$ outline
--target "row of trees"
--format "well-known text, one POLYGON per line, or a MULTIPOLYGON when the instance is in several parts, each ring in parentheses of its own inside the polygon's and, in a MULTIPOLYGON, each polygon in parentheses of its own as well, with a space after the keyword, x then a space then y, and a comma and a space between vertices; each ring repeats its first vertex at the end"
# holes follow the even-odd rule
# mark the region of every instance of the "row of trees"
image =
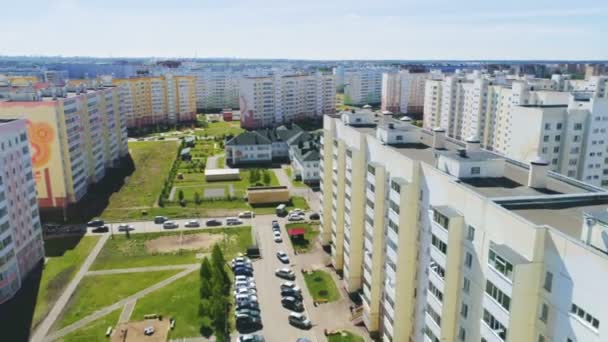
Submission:
POLYGON ((229 293, 231 285, 230 277, 226 269, 226 262, 220 247, 216 244, 212 249, 211 258, 205 257, 201 263, 200 274, 201 280, 200 293, 199 314, 202 322, 201 331, 209 335, 214 331, 217 341, 225 341, 229 340, 228 318, 229 312, 229 293))
POLYGON ((248 174, 249 182, 250 184, 255 185, 259 184, 270 185, 271 181, 271 177, 270 172, 271 171, 259 169, 250 169, 248 174))

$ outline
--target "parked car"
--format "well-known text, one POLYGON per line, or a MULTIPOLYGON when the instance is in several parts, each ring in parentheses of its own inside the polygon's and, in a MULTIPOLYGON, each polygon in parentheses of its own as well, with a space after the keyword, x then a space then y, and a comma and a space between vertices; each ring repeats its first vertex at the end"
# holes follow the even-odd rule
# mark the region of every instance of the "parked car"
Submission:
POLYGON ((304 215, 305 213, 303 209, 297 208, 295 208, 291 210, 288 213, 289 215, 296 214, 304 215))
POLYGON ((235 288, 245 287, 246 288, 257 290, 257 287, 255 282, 253 281, 236 281, 235 284, 235 288))
POLYGON ((255 278, 246 276, 240 275, 236 275, 235 278, 235 282, 242 281, 254 281, 254 279, 255 278))
POLYGON ((280 225, 278 221, 277 220, 273 220, 272 223, 272 227, 273 229, 278 228, 280 228, 280 225))
POLYGON ((238 218, 234 217, 231 217, 226 219, 226 224, 229 225, 239 225, 243 223, 243 221, 238 218))
POLYGON ((173 221, 167 221, 163 223, 163 228, 166 229, 174 229, 180 227, 178 226, 180 225, 173 221))
POLYGON ((134 226, 133 225, 125 224, 119 224, 117 230, 118 228, 118 231, 122 232, 135 230, 134 226))
POLYGON ((319 214, 315 212, 316 213, 312 213, 309 215, 309 219, 312 220, 318 220, 320 219, 320 215, 319 214))
POLYGON ((284 204, 279 204, 276 208, 275 213, 276 211, 276 215, 281 216, 285 216, 283 215, 287 214, 286 207, 288 207, 284 204))
POLYGON ((293 311, 300 312, 304 311, 304 307, 302 302, 293 297, 282 297, 281 302, 282 306, 288 309, 293 311))
POLYGON ((278 231, 275 231, 274 234, 274 239, 273 237, 274 242, 279 243, 281 243, 283 241, 281 235, 278 231))
POLYGON ((104 220, 103 220, 99 218, 95 218, 87 223, 87 226, 90 227, 99 227, 104 226, 105 223, 104 220))
POLYGON ((169 220, 168 219, 166 216, 156 216, 154 219, 154 223, 157 224, 161 224, 169 220))
POLYGON ((151 327, 146 327, 144 330, 144 335, 148 336, 153 335, 155 331, 154 327, 150 326, 151 327))
POLYGON ((101 226, 93 229, 92 230, 93 233, 104 233, 109 231, 109 230, 108 226, 101 226))
POLYGON ((288 221, 301 221, 305 220, 305 216, 301 214, 295 213, 296 214, 292 214, 288 215, 288 221))
POLYGON ((275 271, 275 275, 278 277, 289 280, 295 280, 295 272, 292 270, 288 268, 280 268, 282 269, 278 269, 275 271))
POLYGON ((234 291, 234 294, 235 298, 240 295, 248 295, 257 296, 257 292, 256 289, 247 287, 248 286, 244 286, 240 287, 236 287, 234 291))
POLYGON ((231 263, 233 266, 238 263, 246 263, 251 264, 251 260, 249 258, 245 257, 236 257, 231 260, 231 263))
POLYGON ((254 212, 250 211, 246 211, 238 214, 238 217, 241 218, 253 218, 255 216, 254 212))
POLYGON ((295 288, 297 287, 295 283, 290 281, 286 281, 288 282, 283 282, 280 286, 281 289, 288 288, 295 288))
POLYGON ((242 335, 240 336, 238 341, 241 342, 265 342, 265 340, 263 336, 261 335, 255 334, 252 334, 248 335, 242 335))
POLYGON ((278 251, 276 254, 278 259, 282 262, 282 263, 287 264, 290 262, 288 255, 284 252, 282 251, 278 251))
POLYGON ((211 219, 206 221, 206 226, 221 226, 223 221, 215 219, 211 219))
POLYGON ((253 271, 251 268, 243 267, 237 267, 233 271, 235 275, 240 275, 251 276, 253 275, 253 271))
POLYGON ((244 316, 241 316, 237 317, 236 324, 238 330, 245 331, 250 331, 257 330, 261 329, 262 325, 261 319, 247 316, 242 315, 244 316))
POLYGON ((237 310, 246 309, 259 310, 259 304, 258 302, 248 301, 241 301, 236 304, 237 310))
POLYGON ((200 225, 199 221, 195 220, 190 220, 192 221, 188 221, 185 225, 185 227, 193 228, 194 227, 200 227, 200 225))
POLYGON ((288 319, 289 323, 297 327, 304 329, 308 329, 312 327, 312 325, 311 321, 307 318, 305 314, 293 312, 289 314, 289 318, 288 319))
POLYGON ((297 300, 303 300, 303 297, 300 291, 292 289, 282 289, 281 292, 281 296, 284 297, 292 297, 296 299, 297 300))
POLYGON ((260 318, 261 314, 260 310, 250 309, 242 309, 238 310, 237 308, 237 311, 235 313, 236 316, 242 315, 246 315, 252 317, 260 318))

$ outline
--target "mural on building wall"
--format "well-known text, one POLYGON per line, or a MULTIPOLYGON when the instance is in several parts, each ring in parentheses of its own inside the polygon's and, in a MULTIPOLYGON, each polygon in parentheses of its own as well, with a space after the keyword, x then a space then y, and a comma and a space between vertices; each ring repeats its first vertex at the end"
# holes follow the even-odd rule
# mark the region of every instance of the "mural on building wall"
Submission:
MULTIPOLYGON (((59 194, 53 194, 53 186, 51 176, 51 161, 53 157, 53 145, 56 141, 56 131, 50 123, 44 122, 34 122, 27 119, 28 132, 30 143, 32 159, 32 163, 35 175, 35 180, 38 186, 38 200, 41 207, 57 206, 57 199, 53 197, 59 194)), ((65 199, 65 194, 61 194, 62 199, 65 199)))

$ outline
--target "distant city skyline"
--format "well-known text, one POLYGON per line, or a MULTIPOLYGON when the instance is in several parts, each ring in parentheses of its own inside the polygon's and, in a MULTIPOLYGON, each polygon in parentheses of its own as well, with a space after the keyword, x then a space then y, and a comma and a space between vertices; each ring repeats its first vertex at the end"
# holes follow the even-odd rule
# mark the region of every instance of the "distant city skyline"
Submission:
POLYGON ((294 3, 272 0, 199 1, 185 0, 171 2, 134 0, 127 3, 117 0, 34 0, 26 2, 12 2, 7 9, 7 15, 0 24, 0 31, 4 33, 0 55, 94 56, 99 57, 177 57, 222 58, 351 59, 510 60, 568 60, 608 59, 608 46, 605 42, 605 34, 608 30, 608 6, 592 0, 582 0, 575 3, 563 0, 513 1, 498 4, 479 0, 468 1, 465 8, 462 3, 445 0, 409 1, 378 0, 374 1, 324 1, 316 0, 294 3))

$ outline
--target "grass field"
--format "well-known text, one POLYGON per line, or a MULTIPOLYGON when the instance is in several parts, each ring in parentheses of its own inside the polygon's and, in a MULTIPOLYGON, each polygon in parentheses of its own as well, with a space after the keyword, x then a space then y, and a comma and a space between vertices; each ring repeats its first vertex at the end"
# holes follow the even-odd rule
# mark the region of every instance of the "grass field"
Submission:
POLYGON ((194 272, 170 284, 165 287, 151 293, 137 301, 135 308, 131 316, 132 320, 141 320, 147 314, 161 314, 166 317, 171 317, 176 319, 175 329, 170 332, 170 338, 189 337, 200 336, 201 318, 199 314, 198 304, 200 300, 199 287, 200 289, 200 277, 199 272, 194 272))
POLYGON ((129 145, 130 152, 135 165, 135 171, 128 179, 121 189, 110 197, 108 206, 101 217, 112 216, 110 211, 138 207, 150 207, 154 205, 160 193, 165 179, 170 169, 176 154, 178 145, 176 141, 162 141, 160 142, 130 142, 129 145))
POLYGON ((217 159, 217 168, 224 168, 225 166, 225 156, 222 156, 217 159))
MULTIPOLYGON (((146 243, 164 236, 176 236, 182 234, 182 232, 162 232, 160 233, 134 234, 128 239, 122 234, 117 235, 107 241, 91 268, 95 270, 139 267, 197 263, 201 260, 196 259, 196 254, 210 252, 210 247, 205 249, 193 250, 181 250, 169 253, 153 253, 147 250, 146 243)), ((244 252, 248 246, 252 244, 251 227, 240 227, 238 228, 226 228, 203 230, 192 230, 183 232, 184 235, 202 233, 211 235, 218 234, 226 234, 225 241, 222 237, 221 243, 227 258, 232 257, 240 252, 244 252)))
POLYGON ((290 223, 285 225, 286 232, 292 228, 306 228, 306 233, 302 239, 289 237, 293 248, 299 253, 304 253, 309 251, 314 245, 316 239, 319 234, 319 224, 311 223, 307 223, 290 223))
POLYGON ((329 273, 319 270, 317 270, 310 273, 305 273, 304 278, 309 291, 313 297, 313 301, 324 302, 330 302, 338 300, 340 298, 340 294, 336 285, 333 279, 329 273))
POLYGON ((67 285, 73 278, 88 255, 98 241, 98 237, 88 236, 86 237, 65 237, 49 239, 45 241, 45 253, 48 260, 44 267, 39 287, 33 319, 32 326, 35 327, 46 315, 67 285))
POLYGON ((292 173, 293 171, 290 165, 285 168, 285 171, 287 175, 291 182, 292 186, 299 188, 303 188, 308 186, 301 181, 292 179, 292 173))
POLYGON ((96 311, 134 294, 163 280, 179 272, 179 270, 170 270, 166 271, 144 272, 119 274, 87 276, 82 280, 68 303, 61 316, 56 323, 59 327, 64 327, 77 321, 96 311))
POLYGON ((96 320, 80 329, 68 334, 56 342, 107 342, 109 339, 105 335, 108 326, 115 328, 121 313, 122 309, 117 309, 109 314, 96 320))
POLYGON ((327 340, 329 341, 327 342, 365 342, 364 338, 349 331, 343 331, 342 334, 329 335, 327 340))
POLYGON ((235 135, 239 134, 245 130, 240 127, 240 121, 235 121, 227 122, 221 121, 219 122, 212 122, 208 123, 208 128, 199 129, 201 128, 195 130, 195 134, 201 136, 219 136, 231 134, 231 135, 235 135))

